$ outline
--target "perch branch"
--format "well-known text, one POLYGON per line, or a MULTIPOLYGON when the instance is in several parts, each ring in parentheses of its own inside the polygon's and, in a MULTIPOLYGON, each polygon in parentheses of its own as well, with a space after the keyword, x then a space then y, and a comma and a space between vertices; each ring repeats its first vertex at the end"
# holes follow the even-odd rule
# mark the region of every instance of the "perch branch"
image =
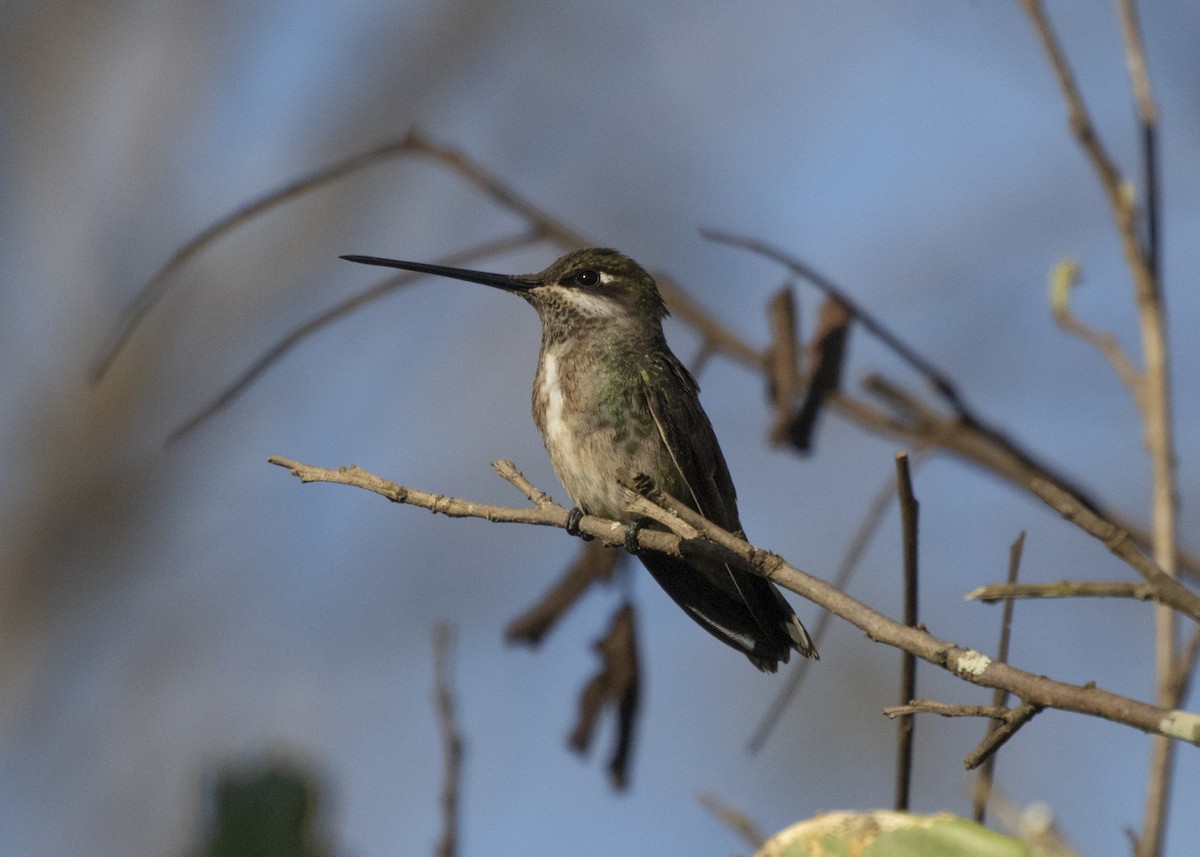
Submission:
MULTIPOLYGON (((1027 672, 995 661, 982 653, 938 638, 923 628, 909 628, 788 563, 775 554, 755 546, 721 528, 661 492, 653 492, 654 499, 684 525, 701 533, 704 539, 686 539, 672 533, 643 527, 637 534, 637 548, 685 558, 701 555, 733 562, 821 606, 862 630, 872 640, 908 651, 974 685, 1004 689, 1029 704, 1095 716, 1148 732, 1200 745, 1200 714, 1167 709, 1104 690, 1092 684, 1076 685, 1027 672)), ((269 461, 290 471, 303 482, 329 482, 367 489, 394 502, 417 506, 438 514, 566 528, 568 511, 561 506, 521 509, 508 508, 430 493, 392 483, 353 466, 327 470, 273 455, 269 461)), ((614 547, 624 545, 627 527, 618 522, 585 515, 579 523, 579 529, 614 547)))

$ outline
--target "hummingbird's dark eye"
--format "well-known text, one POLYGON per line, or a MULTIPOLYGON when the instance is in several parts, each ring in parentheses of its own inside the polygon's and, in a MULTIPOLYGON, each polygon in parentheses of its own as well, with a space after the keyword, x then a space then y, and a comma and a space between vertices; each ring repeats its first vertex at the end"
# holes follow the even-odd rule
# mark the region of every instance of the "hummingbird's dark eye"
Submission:
POLYGON ((574 280, 577 285, 584 286, 594 286, 601 280, 597 271, 588 269, 579 272, 574 276, 574 280))

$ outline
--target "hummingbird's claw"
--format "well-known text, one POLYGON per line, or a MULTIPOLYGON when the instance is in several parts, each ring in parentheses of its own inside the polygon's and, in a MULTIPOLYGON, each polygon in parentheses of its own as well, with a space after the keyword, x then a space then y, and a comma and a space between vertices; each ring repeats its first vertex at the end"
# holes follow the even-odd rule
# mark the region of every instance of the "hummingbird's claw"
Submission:
POLYGON ((579 526, 581 521, 584 516, 584 512, 577 506, 571 508, 568 512, 565 527, 568 534, 578 537, 585 541, 591 541, 594 537, 589 534, 581 532, 579 526))
POLYGON ((630 553, 636 555, 639 549, 639 541, 638 537, 643 525, 640 522, 635 521, 627 526, 624 541, 626 550, 630 553))

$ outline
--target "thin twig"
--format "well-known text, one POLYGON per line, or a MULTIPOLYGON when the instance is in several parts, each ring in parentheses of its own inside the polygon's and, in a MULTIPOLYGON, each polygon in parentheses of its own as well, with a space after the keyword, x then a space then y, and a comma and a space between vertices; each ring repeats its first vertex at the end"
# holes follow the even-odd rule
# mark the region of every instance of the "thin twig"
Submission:
POLYGON ((935 366, 925 359, 893 333, 831 280, 804 263, 763 242, 748 237, 735 235, 719 230, 706 228, 701 230, 701 235, 709 240, 744 249, 770 259, 811 283, 826 295, 834 298, 854 315, 855 319, 913 368, 924 375, 949 404, 965 418, 969 413, 954 383, 935 366))
POLYGON ((411 150, 416 142, 413 134, 394 139, 320 169, 244 205, 217 220, 186 243, 152 277, 128 304, 113 336, 93 369, 92 382, 100 381, 142 320, 164 295, 174 274, 201 251, 225 235, 270 209, 331 183, 347 175, 379 162, 399 156, 411 150))
MULTIPOLYGON (((903 553, 904 624, 912 628, 918 627, 918 528, 919 502, 915 498, 907 454, 902 452, 896 455, 897 486, 901 521, 903 553)), ((897 757, 894 799, 894 809, 907 812, 909 804, 915 719, 911 716, 902 716, 897 723, 897 757)), ((900 704, 906 704, 916 697, 916 657, 911 651, 903 651, 902 658, 900 704)))
MULTIPOLYGON (((996 757, 992 751, 979 767, 979 774, 976 779, 973 800, 973 812, 975 820, 980 824, 984 823, 988 802, 993 788, 996 757)), ((998 646, 998 660, 1005 663, 1010 661, 1011 632, 1015 603, 1012 598, 1006 598, 1003 608, 1000 635, 998 646)), ((1017 582, 1026 534, 1023 530, 1010 546, 1007 576, 1007 583, 1014 586, 1017 582)), ((1006 707, 1008 703, 1008 695, 1002 688, 993 690, 993 705, 997 707, 1006 707)), ((997 729, 997 723, 991 722, 985 741, 992 738, 997 729)))
POLYGON ((594 646, 602 661, 598 671, 582 690, 579 699, 579 713, 576 725, 567 741, 576 752, 585 753, 590 746, 599 717, 606 708, 611 707, 615 710, 617 725, 613 748, 608 768, 613 789, 622 790, 628 785, 628 769, 632 754, 640 695, 640 670, 636 644, 635 613, 632 603, 626 600, 615 612, 607 632, 594 646))
POLYGON ((955 704, 923 699, 912 699, 908 703, 884 708, 883 715, 895 719, 923 713, 935 714, 944 717, 980 717, 1003 721, 1012 715, 1012 710, 1006 707, 990 705, 973 705, 955 704))
POLYGON ((535 647, 561 618, 595 582, 611 579, 617 565, 629 555, 625 552, 612 549, 599 542, 592 541, 584 544, 578 554, 576 559, 562 576, 535 604, 509 623, 505 631, 505 639, 510 642, 526 643, 535 647))
MULTIPOLYGON (((142 291, 148 296, 135 298, 126 310, 126 318, 101 364, 107 365, 152 305, 171 274, 196 253, 232 229, 268 209, 378 159, 406 153, 428 157, 526 220, 530 228, 517 236, 476 248, 477 253, 497 253, 534 240, 548 240, 564 249, 586 245, 584 237, 541 210, 461 152, 434 142, 415 130, 399 140, 390 141, 317 172, 245 206, 203 231, 159 271, 142 291)), ((939 439, 935 445, 1022 487, 1031 472, 1065 487, 1108 519, 1133 534, 1139 544, 1149 544, 1152 538, 1144 529, 1110 511, 1102 510, 1064 475, 1049 468, 994 429, 983 432, 978 427, 936 415, 922 426, 909 425, 838 390, 831 390, 825 403, 844 417, 868 429, 915 447, 929 445, 931 436, 939 439)), ((763 351, 749 344, 710 314, 669 276, 656 271, 658 286, 671 312, 702 336, 701 359, 705 360, 718 353, 759 373, 768 365, 763 351)), ((354 296, 288 333, 210 403, 172 435, 168 445, 240 395, 266 370, 295 345, 330 322, 395 289, 400 281, 398 277, 354 296)), ((1200 576, 1200 557, 1180 553, 1178 562, 1192 574, 1200 576)))
POLYGON ((554 502, 550 495, 535 486, 519 471, 515 467, 512 462, 504 460, 497 460, 492 463, 493 468, 499 476, 512 485, 536 506, 541 507, 553 506, 554 502))
POLYGON ((1064 332, 1077 336, 1105 356, 1114 371, 1139 404, 1139 408, 1143 407, 1142 400, 1145 394, 1145 380, 1142 374, 1133 364, 1115 335, 1097 330, 1079 319, 1071 310, 1070 296, 1079 279, 1079 265, 1074 259, 1065 259, 1057 264, 1050 274, 1050 299, 1052 314, 1056 323, 1064 332))
POLYGON ((1152 275, 1157 279, 1160 275, 1159 232, 1159 214, 1157 132, 1158 116, 1146 64, 1138 12, 1134 0, 1118 0, 1127 65, 1141 125, 1142 135, 1142 158, 1146 223, 1146 255, 1152 275))
POLYGON ((828 297, 822 302, 818 312, 816 327, 806 349, 808 353, 808 381, 803 402, 787 427, 786 437, 797 451, 811 453, 816 425, 832 396, 840 388, 853 316, 850 310, 836 298, 828 297))
POLYGON ((884 708, 883 713, 890 718, 903 720, 919 713, 930 713, 945 717, 984 717, 992 720, 992 727, 983 741, 967 755, 963 763, 967 770, 973 770, 982 763, 994 758, 994 754, 1026 723, 1046 706, 1026 703, 1014 708, 997 705, 984 706, 974 705, 960 705, 920 699, 912 701, 908 704, 884 708))
POLYGON ((1126 223, 1132 226, 1134 215, 1133 208, 1117 168, 1100 141, 1068 62, 1045 14, 1041 0, 1020 0, 1042 45, 1043 50, 1050 62, 1067 107, 1070 128, 1092 164, 1108 197, 1120 229, 1124 233, 1126 223))
MULTIPOLYGON (((423 275, 406 273, 390 277, 369 288, 355 294, 290 330, 253 361, 238 377, 170 433, 165 444, 170 446, 192 432, 228 406, 240 396, 274 364, 308 337, 381 297, 416 282, 423 275)), ((527 231, 483 243, 443 258, 440 263, 448 265, 461 265, 476 259, 511 251, 539 240, 536 235, 527 231)))
POLYGON ((966 594, 964 600, 988 603, 1014 599, 1037 598, 1095 598, 1116 597, 1140 600, 1155 600, 1156 590, 1150 583, 1095 581, 1059 581, 1046 583, 992 584, 977 587, 966 594))
POLYGON ((1085 508, 1066 492, 1048 482, 1036 479, 1030 482, 1030 490, 1069 521, 1099 540, 1115 555, 1123 560, 1153 586, 1160 604, 1200 622, 1200 596, 1185 587, 1140 550, 1130 534, 1085 508))
POLYGON ((712 792, 702 792, 697 795, 697 800, 706 811, 736 834, 752 849, 757 853, 764 845, 766 838, 761 829, 746 813, 725 802, 712 792))
POLYGON ((1024 725, 1043 709, 1044 707, 1030 704, 1023 704, 1012 711, 1011 716, 1005 719, 988 732, 984 740, 965 757, 963 766, 968 770, 975 770, 980 764, 994 759, 996 752, 1024 725))
POLYGON ((456 709, 452 688, 452 669, 454 638, 453 631, 448 625, 438 624, 434 630, 434 646, 435 670, 434 703, 438 716, 444 755, 444 774, 441 795, 442 821, 442 834, 435 849, 435 857, 456 857, 458 849, 461 767, 464 750, 464 742, 456 722, 456 709))
MULTIPOLYGON (((893 472, 876 493, 846 550, 830 585, 839 590, 845 590, 866 548, 896 496, 896 480, 893 472)), ((760 750, 778 723, 788 705, 798 692, 807 674, 811 663, 811 659, 799 659, 798 663, 792 668, 748 743, 747 751, 753 754, 760 750)), ((811 635, 814 644, 819 650, 833 616, 828 611, 821 611, 811 635)), ((919 466, 925 455, 914 456, 913 467, 919 466)))
MULTIPOLYGON (((754 546, 714 524, 667 495, 661 495, 670 511, 703 534, 704 540, 688 540, 671 533, 645 528, 638 530, 636 548, 686 558, 702 556, 728 562, 756 573, 815 603, 864 631, 870 639, 911 652, 965 681, 985 687, 1002 688, 1033 705, 1081 713, 1200 745, 1200 714, 1164 708, 1109 692, 1092 684, 1076 685, 1037 675, 995 661, 980 652, 938 638, 925 629, 907 627, 786 562, 777 555, 754 546)), ((433 494, 393 483, 355 467, 329 469, 316 467, 273 455, 269 462, 285 468, 303 482, 330 482, 364 488, 393 501, 456 517, 475 517, 497 522, 515 522, 565 528, 569 512, 561 507, 514 509, 433 494)), ((628 526, 585 514, 578 528, 613 546, 624 546, 628 526)))
POLYGON ((794 291, 785 285, 768 303, 767 312, 771 335, 771 345, 768 351, 770 357, 768 375, 775 413, 767 436, 773 445, 780 445, 788 439, 788 428, 792 420, 792 409, 799 373, 797 350, 797 324, 794 291))
MULTIPOLYGON (((1063 51, 1038 0, 1021 0, 1055 72, 1068 112, 1071 129, 1092 164, 1109 203, 1134 288, 1145 370, 1139 405, 1145 430, 1145 444, 1151 457, 1153 553, 1160 572, 1171 579, 1176 574, 1177 535, 1174 443, 1165 316, 1158 265, 1158 219, 1156 117, 1145 67, 1145 56, 1133 0, 1120 0, 1127 61, 1141 118, 1149 211, 1149 236, 1146 244, 1139 238, 1135 199, 1097 135, 1063 51)), ((1169 741, 1153 741, 1142 834, 1137 841, 1137 857, 1157 857, 1163 851, 1175 749, 1169 741)), ((1156 700, 1161 706, 1171 706, 1175 671, 1175 614, 1162 604, 1155 610, 1156 626, 1155 642, 1156 700)))
POLYGON ((1176 669, 1173 681, 1173 697, 1179 701, 1178 705, 1183 704, 1188 695, 1198 659, 1200 659, 1200 627, 1197 627, 1182 650, 1176 662, 1176 669))

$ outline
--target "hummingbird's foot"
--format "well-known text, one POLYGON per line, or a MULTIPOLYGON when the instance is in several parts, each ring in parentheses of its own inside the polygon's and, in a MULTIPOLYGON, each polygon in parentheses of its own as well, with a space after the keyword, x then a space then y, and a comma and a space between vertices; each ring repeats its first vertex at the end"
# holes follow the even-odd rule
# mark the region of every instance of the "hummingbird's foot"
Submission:
POLYGON ((638 537, 642 527, 641 522, 635 521, 627 526, 624 541, 625 547, 628 552, 637 555, 639 548, 639 541, 638 537))
POLYGON ((571 508, 568 512, 565 527, 568 534, 578 537, 585 541, 591 541, 594 537, 589 534, 581 532, 579 526, 581 521, 584 516, 584 512, 577 506, 571 508))

